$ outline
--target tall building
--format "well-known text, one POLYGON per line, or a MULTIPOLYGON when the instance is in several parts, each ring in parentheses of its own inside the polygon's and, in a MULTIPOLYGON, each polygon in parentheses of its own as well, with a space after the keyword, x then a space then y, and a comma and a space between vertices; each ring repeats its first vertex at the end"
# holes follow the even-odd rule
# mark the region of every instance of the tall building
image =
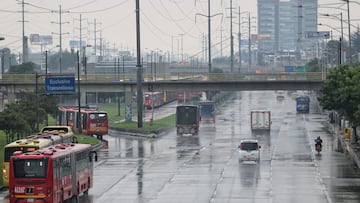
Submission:
POLYGON ((263 35, 270 36, 270 38, 265 38, 258 42, 259 52, 266 53, 271 53, 275 55, 281 52, 288 51, 292 51, 303 52, 314 44, 304 37, 307 31, 317 31, 317 4, 318 0, 257 0, 258 10, 258 34, 263 35))

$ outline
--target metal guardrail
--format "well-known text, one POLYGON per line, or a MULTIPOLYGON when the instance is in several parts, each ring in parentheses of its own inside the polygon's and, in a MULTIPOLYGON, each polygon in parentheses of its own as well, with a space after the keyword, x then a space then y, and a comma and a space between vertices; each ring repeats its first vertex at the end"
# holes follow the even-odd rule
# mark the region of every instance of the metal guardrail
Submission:
MULTIPOLYGON (((212 73, 208 74, 190 73, 178 73, 174 74, 166 73, 158 73, 155 75, 147 74, 143 75, 145 81, 177 81, 181 80, 192 81, 215 81, 219 82, 224 81, 260 81, 283 80, 299 80, 320 81, 324 81, 326 78, 323 73, 319 72, 307 72, 301 73, 295 72, 297 73, 262 73, 258 74, 252 73, 212 73)), ((85 74, 80 75, 80 80, 86 82, 113 82, 136 82, 136 74, 85 74)), ((36 77, 38 77, 38 82, 43 83, 45 79, 45 75, 40 76, 35 74, 4 74, 0 82, 1 83, 36 83, 36 77)), ((76 81, 78 75, 74 74, 76 81)), ((55 77, 59 77, 58 73, 55 77)), ((52 77, 52 75, 48 75, 48 77, 52 77)), ((65 75, 69 77, 69 74, 65 75)))

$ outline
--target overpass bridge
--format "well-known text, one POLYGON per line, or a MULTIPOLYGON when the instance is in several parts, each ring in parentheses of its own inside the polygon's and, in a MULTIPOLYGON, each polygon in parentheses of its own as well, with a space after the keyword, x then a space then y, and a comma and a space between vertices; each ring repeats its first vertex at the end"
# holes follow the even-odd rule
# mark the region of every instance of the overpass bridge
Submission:
MULTIPOLYGON (((163 73, 158 73, 154 75, 145 74, 143 78, 142 85, 143 91, 247 91, 270 90, 319 90, 323 84, 326 78, 324 74, 320 72, 306 72, 304 73, 263 73, 259 74, 251 73, 213 73, 209 74, 203 73, 179 73, 175 74, 163 73)), ((79 80, 75 77, 75 85, 80 84, 80 92, 85 95, 86 92, 133 92, 137 90, 136 74, 82 74, 79 80)), ((10 101, 18 93, 31 91, 35 92, 36 88, 44 87, 45 83, 45 75, 40 76, 35 74, 5 74, 0 81, 0 91, 8 96, 10 101)), ((51 74, 47 77, 54 77, 51 74)))

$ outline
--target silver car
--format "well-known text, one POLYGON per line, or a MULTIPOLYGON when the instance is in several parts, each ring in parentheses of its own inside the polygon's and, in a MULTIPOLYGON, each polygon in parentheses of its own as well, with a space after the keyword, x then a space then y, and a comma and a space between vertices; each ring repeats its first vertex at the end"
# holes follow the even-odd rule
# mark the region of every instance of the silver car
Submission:
POLYGON ((239 147, 239 162, 248 161, 253 161, 258 162, 260 159, 260 153, 259 148, 260 150, 261 146, 259 146, 258 141, 253 139, 247 139, 245 140, 241 140, 239 147))

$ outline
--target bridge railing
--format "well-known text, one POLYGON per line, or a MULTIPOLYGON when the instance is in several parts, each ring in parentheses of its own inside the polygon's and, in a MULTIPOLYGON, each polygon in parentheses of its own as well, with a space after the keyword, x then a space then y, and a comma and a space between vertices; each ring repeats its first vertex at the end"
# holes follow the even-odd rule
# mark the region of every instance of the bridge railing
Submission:
MULTIPOLYGON (((143 74, 143 81, 178 81, 180 80, 189 81, 252 81, 291 80, 301 80, 322 81, 326 79, 323 73, 319 72, 305 72, 303 73, 262 73, 258 74, 252 73, 212 73, 208 74, 200 73, 167 73, 147 74, 143 74)), ((117 74, 119 75, 111 74, 84 74, 80 75, 80 81, 93 82, 135 82, 137 77, 135 73, 133 74, 117 74)), ((4 74, 0 80, 0 82, 17 83, 27 83, 31 82, 36 83, 36 77, 39 83, 43 83, 45 79, 45 75, 25 74, 4 74)), ((76 81, 78 75, 74 74, 76 81)), ((52 77, 50 74, 48 77, 52 77)), ((57 74, 56 77, 60 77, 57 74)))

